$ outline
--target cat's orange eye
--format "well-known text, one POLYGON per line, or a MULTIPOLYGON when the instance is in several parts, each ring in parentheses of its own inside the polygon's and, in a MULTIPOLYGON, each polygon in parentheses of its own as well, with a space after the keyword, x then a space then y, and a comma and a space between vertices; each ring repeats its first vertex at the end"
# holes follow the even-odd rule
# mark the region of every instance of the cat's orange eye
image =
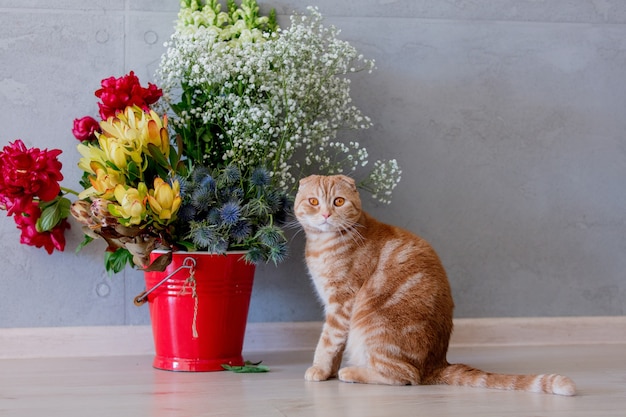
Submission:
POLYGON ((338 197, 334 200, 334 204, 336 207, 340 207, 343 206, 345 203, 345 199, 342 197, 338 197))
POLYGON ((316 198, 309 198, 309 203, 313 206, 318 206, 319 204, 319 200, 316 198))

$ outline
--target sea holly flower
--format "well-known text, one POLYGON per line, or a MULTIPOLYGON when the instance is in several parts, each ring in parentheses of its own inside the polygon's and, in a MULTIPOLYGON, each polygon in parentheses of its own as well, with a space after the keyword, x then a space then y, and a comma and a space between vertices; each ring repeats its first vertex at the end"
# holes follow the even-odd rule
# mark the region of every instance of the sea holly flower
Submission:
POLYGON ((220 218, 223 224, 230 226, 234 225, 239 221, 241 213, 241 208, 237 202, 230 201, 223 205, 219 210, 220 218))
POLYGON ((174 181, 172 186, 160 178, 156 178, 154 182, 154 189, 149 191, 148 200, 149 208, 155 215, 155 220, 162 224, 166 224, 173 219, 182 202, 180 194, 180 187, 178 181, 174 181))
POLYGON ((271 183, 271 177, 269 172, 263 167, 257 167, 252 173, 251 182, 254 186, 259 187, 265 187, 271 183))
POLYGON ((148 190, 145 183, 139 183, 137 188, 128 187, 121 184, 115 187, 114 194, 115 198, 118 204, 108 204, 108 210, 113 216, 117 217, 120 223, 125 226, 138 225, 145 221, 147 214, 146 201, 147 203, 148 190))
POLYGON ((74 122, 72 132, 77 139, 82 142, 85 141, 93 141, 97 139, 95 133, 100 131, 100 126, 98 121, 92 117, 86 116, 80 119, 75 119, 74 122))

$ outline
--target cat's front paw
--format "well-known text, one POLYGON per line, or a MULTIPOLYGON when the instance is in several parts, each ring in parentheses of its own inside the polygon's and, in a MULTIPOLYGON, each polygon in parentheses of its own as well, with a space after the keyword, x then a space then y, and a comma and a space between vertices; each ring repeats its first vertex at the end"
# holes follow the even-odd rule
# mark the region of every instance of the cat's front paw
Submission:
POLYGON ((317 382, 322 381, 328 380, 331 376, 331 372, 316 366, 310 366, 305 373, 305 380, 317 382))

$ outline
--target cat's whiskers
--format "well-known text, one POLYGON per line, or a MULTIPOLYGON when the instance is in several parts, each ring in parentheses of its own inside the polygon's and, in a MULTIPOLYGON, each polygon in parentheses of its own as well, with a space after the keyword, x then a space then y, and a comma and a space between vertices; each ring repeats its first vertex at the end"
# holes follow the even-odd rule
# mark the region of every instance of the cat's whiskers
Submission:
POLYGON ((288 221, 283 224, 282 227, 289 230, 297 230, 298 232, 303 230, 303 227, 297 219, 293 219, 293 220, 288 221))
POLYGON ((356 229, 363 226, 357 223, 342 222, 338 226, 338 230, 340 234, 344 237, 347 235, 353 242, 359 246, 363 246, 365 243, 365 239, 361 233, 356 229))
POLYGON ((297 236, 302 232, 305 232, 305 230, 301 223, 296 219, 294 218, 291 220, 287 221, 282 224, 282 227, 287 230, 293 230, 295 231, 292 236, 291 235, 290 241, 294 241, 297 236))

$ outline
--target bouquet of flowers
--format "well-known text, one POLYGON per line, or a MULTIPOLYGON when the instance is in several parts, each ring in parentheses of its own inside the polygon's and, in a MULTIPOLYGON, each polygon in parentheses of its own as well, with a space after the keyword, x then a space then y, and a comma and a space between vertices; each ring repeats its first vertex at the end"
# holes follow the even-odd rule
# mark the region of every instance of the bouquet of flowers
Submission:
POLYGON ((71 206, 71 213, 83 226, 86 235, 85 244, 99 237, 105 239, 108 244, 105 260, 106 269, 117 272, 128 263, 147 269, 160 269, 167 265, 173 250, 207 250, 213 253, 223 253, 235 249, 247 249, 246 258, 249 262, 281 261, 286 253, 286 240, 279 224, 285 219, 289 204, 287 197, 273 187, 268 174, 261 165, 252 170, 230 163, 208 165, 188 157, 183 151, 182 140, 179 136, 175 147, 170 140, 167 115, 160 116, 152 107, 161 97, 162 91, 153 84, 142 87, 134 72, 117 79, 112 77, 102 81, 102 88, 95 93, 99 100, 101 122, 87 116, 74 121, 74 134, 81 142, 77 148, 82 156, 78 165, 84 172, 82 184, 84 189, 71 206), (149 266, 149 254, 156 249, 170 250, 153 264, 149 266))
MULTIPOLYGON (((243 0, 240 6, 229 0, 225 12, 218 0, 182 0, 175 29, 157 71, 157 84, 142 85, 133 72, 119 78, 105 78, 95 94, 99 101, 99 119, 87 116, 75 120, 73 131, 81 158, 78 165, 83 172, 80 194, 59 186, 62 178, 57 150, 28 149, 18 140, 0 152, 0 206, 13 216, 22 232, 21 242, 63 251, 69 212, 81 224, 86 235, 81 247, 99 237, 107 241, 106 270, 117 272, 129 264, 148 270, 165 268, 174 250, 206 250, 216 254, 240 248, 249 262, 282 262, 288 250, 282 226, 288 217, 297 179, 309 173, 356 173, 368 164, 368 151, 356 141, 344 142, 337 138, 339 129, 366 129, 372 122, 351 103, 349 73, 373 69, 375 63, 362 57, 350 44, 337 38, 338 29, 323 26, 321 13, 310 7, 308 15, 292 17, 289 29, 280 30, 273 11, 261 17, 256 0, 243 0), (155 249, 167 249, 165 254, 149 265, 149 254, 155 249), (68 192, 78 196, 72 204, 67 197, 68 192)), ((387 203, 402 174, 395 160, 377 162, 359 185, 379 200, 387 203)))

